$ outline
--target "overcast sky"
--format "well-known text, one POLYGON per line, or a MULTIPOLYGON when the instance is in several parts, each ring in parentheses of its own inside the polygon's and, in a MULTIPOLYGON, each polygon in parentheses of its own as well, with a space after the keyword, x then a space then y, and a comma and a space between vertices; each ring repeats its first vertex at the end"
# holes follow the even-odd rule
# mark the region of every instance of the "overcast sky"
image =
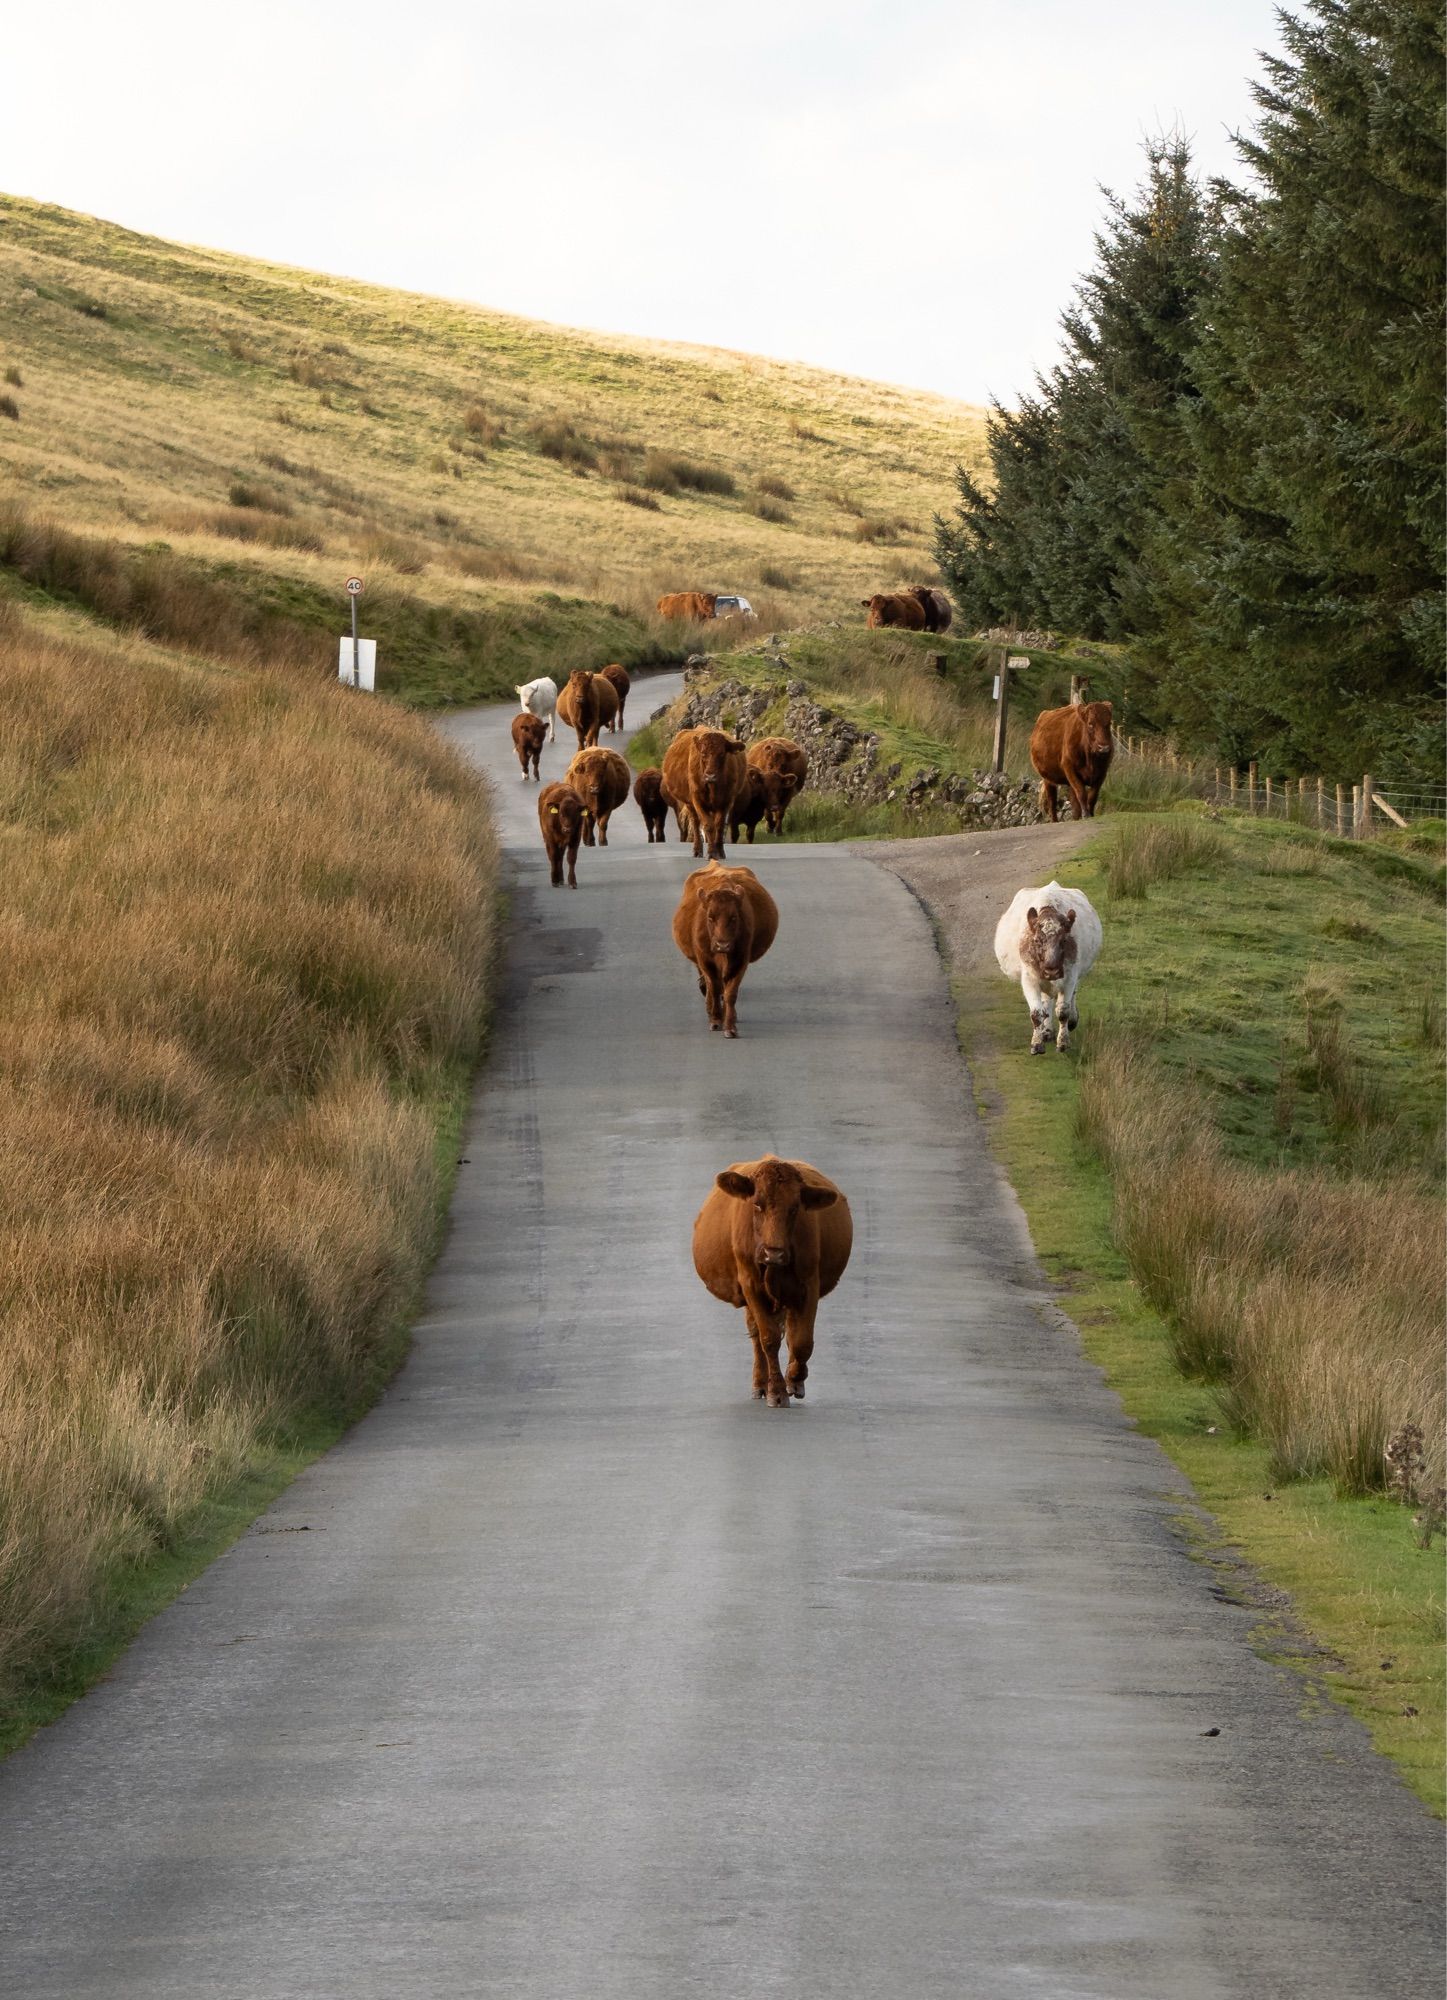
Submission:
POLYGON ((0 186, 168 237, 454 297, 558 322, 739 348, 982 400, 1013 397, 1055 353, 1057 315, 1090 257, 1102 183, 1125 191, 1139 178, 1143 135, 1179 124, 1206 172, 1232 170, 1229 132, 1251 121, 1248 83, 1277 34, 1270 0, 792 0, 516 0, 412 0, 412 5, 263 0, 225 10, 188 0, 59 0, 10 12, 4 35, 5 110, 0 119, 0 186))

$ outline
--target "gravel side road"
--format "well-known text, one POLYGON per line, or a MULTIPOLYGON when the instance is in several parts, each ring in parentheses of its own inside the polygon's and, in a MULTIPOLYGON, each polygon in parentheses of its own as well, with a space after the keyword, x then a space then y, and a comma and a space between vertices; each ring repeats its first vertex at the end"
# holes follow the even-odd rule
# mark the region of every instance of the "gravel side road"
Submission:
MULTIPOLYGON (((449 1235, 406 1368, 377 1408, 143 1633, 101 1686, 0 1769, 0 1991, 19 2000, 1286 2000, 1414 2000, 1441 1989, 1437 1830, 1342 1715, 1303 1711, 1300 1683, 1251 1652, 1248 1613, 1221 1601, 1173 1532, 1180 1480, 1133 1430, 1053 1312, 964 1090, 947 987, 923 911, 885 866, 840 849, 757 845, 748 856, 781 905, 780 941, 743 984, 738 1042, 709 1035, 696 985, 668 936, 687 851, 648 845, 630 804, 604 853, 583 853, 577 894, 548 888, 531 788, 509 766, 506 711, 454 718, 452 736, 495 775, 511 869, 513 935, 506 991, 467 1139, 449 1235), (806 1404, 781 1413, 753 1403, 740 1316, 705 1295, 689 1264, 690 1221, 719 1167, 769 1149, 813 1159, 849 1192, 857 1224, 854 1263, 822 1313, 806 1404)), ((632 698, 638 718, 668 690, 656 681, 632 698)))

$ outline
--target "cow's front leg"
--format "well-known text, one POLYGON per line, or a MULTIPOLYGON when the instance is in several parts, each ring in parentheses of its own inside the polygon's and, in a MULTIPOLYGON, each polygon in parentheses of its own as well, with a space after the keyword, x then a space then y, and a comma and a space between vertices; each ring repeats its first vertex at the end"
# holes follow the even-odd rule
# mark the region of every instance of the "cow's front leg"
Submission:
POLYGON ((790 1311, 786 1321, 789 1358, 786 1383, 789 1394, 797 1400, 804 1400, 808 1365, 813 1350, 815 1317, 817 1310, 817 1294, 810 1294, 801 1309, 790 1311))
POLYGON ((607 830, 610 813, 604 813, 599 816, 597 823, 599 845, 607 846, 607 830))
POLYGON ((1056 1047, 1060 1051, 1065 1051, 1069 1045, 1071 1032, 1078 1026, 1078 1013, 1075 1003, 1075 994, 1078 981, 1078 974, 1073 967, 1065 978, 1058 996, 1055 1009, 1057 1025, 1056 1047))
POLYGON ((779 1354, 784 1331, 784 1315, 771 1306, 759 1288, 745 1285, 745 1296, 763 1364, 765 1398, 770 1408, 787 1409, 789 1405, 789 1393, 779 1362, 779 1354))
POLYGON ((1023 969, 1021 978, 1022 990, 1030 1011, 1032 1030, 1030 1053, 1035 1054, 1044 1052, 1050 1031, 1051 1013, 1050 1002, 1041 985, 1029 969, 1023 969))
POLYGON ((767 1366, 756 1323, 751 1310, 746 1305, 745 1310, 747 1327, 753 1350, 752 1395, 754 1400, 764 1400, 767 1392, 768 1378, 767 1366))
POLYGON ((576 870, 576 862, 580 841, 579 836, 575 835, 569 843, 567 853, 567 886, 571 889, 577 889, 576 870))
POLYGON ((745 969, 741 964, 738 969, 725 977, 722 984, 722 1026, 726 1038, 737 1038, 736 999, 745 969))
POLYGON ((710 1026, 713 1031, 720 1031, 723 1026, 724 1007, 721 992, 721 980, 719 970, 714 960, 710 958, 704 960, 700 970, 700 985, 703 992, 710 1026))

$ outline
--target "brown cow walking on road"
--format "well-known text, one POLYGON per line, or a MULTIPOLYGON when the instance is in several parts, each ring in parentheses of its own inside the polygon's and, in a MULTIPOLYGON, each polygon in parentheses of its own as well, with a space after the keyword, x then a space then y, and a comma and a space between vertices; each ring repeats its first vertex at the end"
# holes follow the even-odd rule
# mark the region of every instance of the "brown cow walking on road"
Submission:
POLYGON ((728 816, 747 769, 744 744, 718 730, 704 727, 681 730, 667 749, 662 767, 664 787, 674 801, 682 830, 686 814, 695 857, 702 857, 706 840, 709 857, 722 860, 728 816))
POLYGON ((763 781, 766 803, 765 822, 771 834, 782 835, 785 812, 805 783, 808 767, 806 752, 793 740, 781 737, 765 737, 750 745, 747 752, 747 764, 758 773, 763 781))
POLYGON ((624 722, 624 712, 627 696, 631 689, 631 677, 621 664, 613 663, 604 666, 600 671, 600 677, 613 688, 617 701, 616 713, 610 726, 615 733, 623 728, 624 722))
POLYGON ((736 1003, 738 990, 747 967, 764 956, 776 938, 778 923, 777 905, 748 867, 725 867, 715 862, 687 876, 672 924, 673 938, 681 953, 695 965, 711 1028, 732 1039, 737 1037, 736 1003))
POLYGON ((626 762, 617 752, 596 746, 576 753, 564 778, 578 794, 584 805, 583 844, 592 848, 596 829, 598 845, 607 846, 607 828, 611 813, 626 801, 630 793, 631 773, 626 762))
POLYGON ((819 1299, 835 1289, 848 1263, 852 1247, 852 1219, 846 1197, 829 1178, 809 1164, 768 1156, 756 1162, 738 1164, 720 1173, 693 1225, 693 1257, 697 1274, 713 1296, 744 1311, 753 1349, 752 1394, 778 1410, 804 1398, 819 1299), (787 1376, 779 1366, 780 1345, 786 1334, 789 1358, 787 1376))
POLYGON ((657 767, 650 767, 640 773, 634 781, 632 795, 644 818, 649 844, 666 842, 669 803, 662 785, 662 771, 657 767))
POLYGON ((544 846, 549 859, 551 886, 563 886, 563 858, 567 859, 567 887, 576 889, 576 860, 585 822, 583 801, 572 787, 555 781, 538 794, 538 812, 544 846))
POLYGON ((601 676, 584 669, 577 669, 570 676, 557 699, 557 715, 576 730, 579 750, 597 745, 600 726, 611 719, 617 710, 618 696, 612 684, 601 676))
POLYGON ((547 739, 548 725, 545 720, 530 713, 520 713, 512 719, 511 730, 512 741, 520 762, 523 782, 527 781, 531 763, 531 775, 540 782, 540 753, 547 739))
POLYGON ((709 621, 714 618, 717 599, 717 594, 693 591, 664 594, 657 601, 657 610, 660 616, 671 619, 685 619, 701 622, 709 621))
POLYGON ((1113 755, 1113 719, 1111 702, 1099 701, 1043 711, 1037 718, 1030 740, 1030 758, 1041 780, 1040 803, 1052 822, 1057 820, 1057 787, 1063 783, 1070 791, 1073 818, 1092 817, 1113 755))
POLYGON ((866 610, 866 626, 872 628, 896 627, 913 630, 924 630, 926 625, 925 612, 917 598, 910 593, 880 593, 861 601, 866 610))

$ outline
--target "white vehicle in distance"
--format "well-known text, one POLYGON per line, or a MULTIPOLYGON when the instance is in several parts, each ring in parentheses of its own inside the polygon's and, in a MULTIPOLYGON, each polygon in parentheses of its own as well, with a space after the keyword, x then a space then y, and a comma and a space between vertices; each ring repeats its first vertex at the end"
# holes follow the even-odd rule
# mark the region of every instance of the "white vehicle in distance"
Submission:
POLYGON ((748 599, 741 595, 718 595, 715 600, 714 615, 716 619, 731 616, 754 617, 755 613, 748 599))

